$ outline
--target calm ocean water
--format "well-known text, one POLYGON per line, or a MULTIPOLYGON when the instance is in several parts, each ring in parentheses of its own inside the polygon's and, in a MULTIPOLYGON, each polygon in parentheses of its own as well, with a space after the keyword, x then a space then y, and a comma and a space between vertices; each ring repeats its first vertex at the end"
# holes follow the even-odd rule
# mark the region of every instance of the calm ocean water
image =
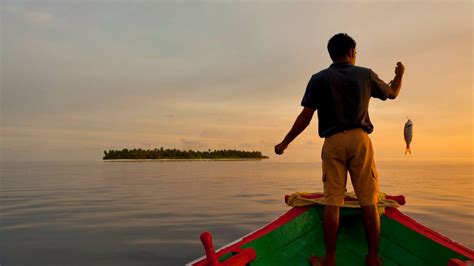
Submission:
MULTIPOLYGON (((0 164, 0 262, 1 266, 14 265, 181 265, 204 254, 198 237, 201 232, 207 230, 212 232, 217 247, 234 240, 273 220, 288 210, 283 201, 283 195, 297 191, 322 191, 320 163, 279 163, 268 161, 195 161, 173 162, 99 162, 5 162, 0 164)), ((473 162, 447 162, 381 161, 377 165, 379 171, 381 190, 389 194, 405 194, 408 204, 400 209, 422 223, 469 247, 474 248, 474 215, 473 162)))

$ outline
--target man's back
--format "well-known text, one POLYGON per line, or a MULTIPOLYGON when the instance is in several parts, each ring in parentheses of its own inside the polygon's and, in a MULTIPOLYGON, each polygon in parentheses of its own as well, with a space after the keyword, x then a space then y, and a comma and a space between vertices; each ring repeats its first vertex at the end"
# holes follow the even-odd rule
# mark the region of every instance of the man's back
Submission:
POLYGON ((320 137, 327 137, 341 131, 356 128, 361 128, 370 134, 373 130, 373 126, 369 118, 368 109, 370 97, 375 97, 384 100, 387 98, 390 87, 385 82, 381 81, 375 73, 367 68, 355 66, 346 62, 333 63, 330 67, 319 72, 311 77, 301 104, 302 106, 318 110, 319 132, 320 137))

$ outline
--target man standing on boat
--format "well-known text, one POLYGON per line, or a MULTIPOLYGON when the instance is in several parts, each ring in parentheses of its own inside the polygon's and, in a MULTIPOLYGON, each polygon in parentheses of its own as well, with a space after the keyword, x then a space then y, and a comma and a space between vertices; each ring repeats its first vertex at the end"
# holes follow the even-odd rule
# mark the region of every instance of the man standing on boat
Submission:
POLYGON ((396 98, 400 90, 405 67, 398 61, 395 71, 395 78, 388 84, 381 80, 371 69, 355 66, 356 56, 356 42, 348 35, 344 33, 335 34, 329 41, 327 47, 333 63, 330 67, 315 74, 310 79, 301 103, 303 109, 283 141, 275 146, 275 154, 282 154, 288 146, 309 124, 315 111, 318 110, 318 128, 319 136, 325 139, 322 149, 322 163, 325 205, 324 214, 324 234, 326 253, 324 258, 314 257, 310 259, 312 265, 336 265, 336 241, 339 224, 339 208, 344 204, 344 194, 348 170, 356 194, 362 209, 364 224, 368 245, 367 265, 381 265, 381 261, 377 255, 378 251, 380 230, 380 220, 377 207, 378 199, 378 176, 374 161, 374 154, 372 144, 368 135, 373 131, 373 126, 369 118, 368 109, 370 97, 374 97, 383 100, 396 98))

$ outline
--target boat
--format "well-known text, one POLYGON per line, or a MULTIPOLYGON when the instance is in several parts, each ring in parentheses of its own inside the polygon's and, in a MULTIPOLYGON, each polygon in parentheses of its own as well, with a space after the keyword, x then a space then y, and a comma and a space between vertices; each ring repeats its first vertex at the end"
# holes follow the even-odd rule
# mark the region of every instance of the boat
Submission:
MULTIPOLYGON (((212 239, 212 235, 208 232, 201 233, 201 240, 204 247, 205 255, 187 264, 189 266, 229 266, 248 265, 252 266, 263 265, 267 266, 288 265, 309 265, 309 257, 314 256, 324 256, 323 225, 323 205, 315 204, 309 206, 293 207, 279 218, 257 230, 215 251, 212 239)), ((381 213, 381 228, 379 254, 384 266, 399 265, 405 266, 425 265, 434 266, 438 265, 449 266, 474 265, 474 251, 417 222, 394 207, 385 207, 381 213)), ((365 256, 367 252, 367 247, 362 218, 361 208, 340 208, 340 226, 338 235, 336 255, 338 265, 348 265, 352 266, 365 265, 365 256)), ((401 205, 405 205, 405 198, 401 196, 391 196, 387 195, 386 198, 395 201, 401 205)), ((323 194, 319 193, 305 194, 304 198, 313 199, 323 198, 323 194)), ((355 199, 346 197, 345 202, 355 199)), ((290 198, 286 195, 285 202, 290 198)))

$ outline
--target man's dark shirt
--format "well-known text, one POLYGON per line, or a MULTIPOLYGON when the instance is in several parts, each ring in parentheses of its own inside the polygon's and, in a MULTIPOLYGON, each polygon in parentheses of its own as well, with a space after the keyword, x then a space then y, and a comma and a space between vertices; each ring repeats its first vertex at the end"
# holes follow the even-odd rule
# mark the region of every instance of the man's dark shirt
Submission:
POLYGON ((373 132, 373 126, 370 120, 368 112, 369 101, 371 97, 378 98, 382 100, 386 100, 391 89, 388 84, 381 80, 371 69, 355 66, 345 62, 340 63, 334 63, 328 68, 317 73, 312 76, 307 86, 301 105, 314 110, 318 110, 318 118, 319 124, 318 128, 320 137, 324 138, 345 130, 356 128, 362 128, 368 133, 373 132))

